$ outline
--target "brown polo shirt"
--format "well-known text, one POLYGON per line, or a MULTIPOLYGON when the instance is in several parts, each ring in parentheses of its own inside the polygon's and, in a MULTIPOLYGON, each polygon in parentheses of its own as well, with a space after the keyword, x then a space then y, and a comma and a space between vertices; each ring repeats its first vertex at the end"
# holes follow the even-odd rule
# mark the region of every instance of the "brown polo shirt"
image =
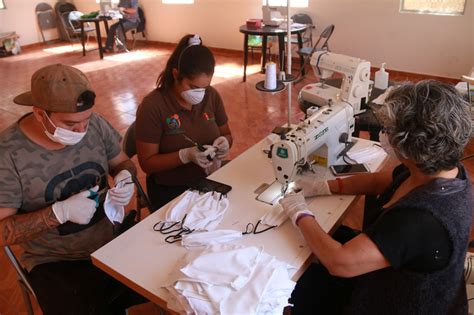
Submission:
MULTIPOLYGON (((220 136, 219 127, 225 125, 228 120, 221 97, 213 87, 207 87, 204 99, 200 104, 194 105, 191 110, 184 109, 178 102, 172 92, 163 92, 155 89, 144 98, 137 111, 136 124, 136 139, 143 142, 159 144, 159 153, 177 152, 179 149, 194 146, 183 137, 183 133, 198 143, 211 145, 216 138, 220 136)), ((172 185, 185 185, 201 177, 206 177, 204 169, 191 162, 173 169, 152 174, 157 184, 172 185)))

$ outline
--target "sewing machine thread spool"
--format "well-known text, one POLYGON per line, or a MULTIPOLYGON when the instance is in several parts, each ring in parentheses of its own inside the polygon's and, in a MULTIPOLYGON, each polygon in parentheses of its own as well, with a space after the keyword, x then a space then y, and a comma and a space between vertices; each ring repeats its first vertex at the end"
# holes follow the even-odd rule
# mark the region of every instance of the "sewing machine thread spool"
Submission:
POLYGON ((276 65, 274 62, 270 62, 266 64, 266 75, 264 87, 269 90, 273 90, 277 88, 276 71, 276 65))

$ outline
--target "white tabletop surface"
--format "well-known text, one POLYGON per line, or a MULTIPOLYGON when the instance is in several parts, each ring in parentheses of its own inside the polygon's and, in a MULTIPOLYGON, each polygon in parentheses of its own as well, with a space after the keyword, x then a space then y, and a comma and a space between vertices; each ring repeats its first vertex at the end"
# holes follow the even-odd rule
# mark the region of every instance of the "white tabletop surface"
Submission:
MULTIPOLYGON (((162 287, 173 282, 176 269, 180 266, 187 250, 178 243, 169 244, 164 241, 166 236, 153 230, 153 225, 163 219, 167 205, 150 215, 133 227, 92 254, 94 264, 160 306, 165 307, 168 294, 162 287)), ((268 148, 265 141, 261 141, 246 151, 208 178, 233 186, 232 190, 228 195, 230 206, 218 229, 231 229, 244 231, 249 222, 256 223, 272 206, 256 200, 257 195, 254 191, 263 183, 271 184, 275 179, 270 159, 261 151, 268 148)), ((287 220, 282 226, 257 235, 245 235, 237 244, 252 246, 262 246, 266 252, 296 267, 298 271, 293 276, 293 280, 297 280, 304 270, 311 256, 311 252, 299 231, 287 220)), ((307 199, 309 206, 322 228, 327 232, 337 226, 345 212, 357 197, 348 195, 336 195, 307 199)), ((385 159, 385 154, 368 164, 371 171, 377 170, 385 159)), ((358 139, 357 143, 352 150, 373 145, 371 141, 358 139)), ((333 178, 329 171, 321 167, 315 176, 333 178)))

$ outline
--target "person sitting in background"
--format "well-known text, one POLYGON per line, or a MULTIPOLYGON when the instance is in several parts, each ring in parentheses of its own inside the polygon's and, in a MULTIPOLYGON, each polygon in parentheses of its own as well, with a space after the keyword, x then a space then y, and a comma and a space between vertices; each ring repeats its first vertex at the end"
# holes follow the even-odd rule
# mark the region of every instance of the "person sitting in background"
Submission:
POLYGON ((147 190, 154 210, 161 207, 189 188, 190 183, 206 176, 219 167, 222 159, 226 157, 232 142, 231 132, 227 123, 228 120, 220 94, 210 85, 214 71, 215 61, 213 54, 202 42, 198 35, 186 35, 180 41, 167 62, 165 70, 159 76, 156 88, 144 98, 137 111, 136 130, 136 143, 138 160, 142 169, 147 175, 147 190), (199 150, 189 139, 203 146, 204 151, 199 150))
POLYGON ((299 280, 290 300, 294 305, 291 314, 308 314, 315 311, 327 314, 349 313, 354 314, 467 314, 466 286, 463 276, 464 262, 469 240, 473 206, 471 182, 460 160, 470 137, 471 126, 469 106, 451 85, 427 79, 415 84, 404 84, 390 92, 378 116, 384 127, 384 131, 381 135, 381 144, 388 154, 396 156, 402 163, 392 170, 368 174, 363 174, 327 182, 302 180, 296 182, 296 187, 303 192, 289 194, 279 201, 295 226, 299 228, 320 264, 313 264, 299 280), (352 236, 342 240, 336 231, 333 239, 324 232, 307 206, 305 197, 326 194, 370 194, 378 196, 374 208, 369 210, 372 215, 361 233, 353 232, 352 236))
MULTIPOLYGON (((117 36, 121 44, 125 46, 126 37, 125 33, 129 30, 136 28, 139 24, 140 20, 138 13, 138 0, 120 0, 118 7, 123 17, 120 22, 114 23, 109 29, 107 36, 104 52, 113 52, 115 40, 115 36, 117 36), (123 33, 121 28, 120 23, 122 24, 123 28, 123 33)), ((126 47, 124 46, 116 48, 124 49, 126 47)))
POLYGON ((25 249, 21 261, 29 272, 28 277, 44 314, 115 314, 135 304, 144 303, 145 299, 96 268, 90 260, 90 254, 114 238, 114 225, 105 217, 103 203, 108 186, 108 174, 113 175, 115 184, 123 183, 109 192, 111 205, 124 206, 128 204, 134 193, 132 178, 136 173, 136 167, 121 150, 119 134, 106 120, 91 111, 96 97, 87 78, 79 69, 64 65, 58 64, 44 67, 34 73, 31 80, 31 91, 15 97, 14 102, 21 105, 33 106, 33 112, 25 115, 12 125, 0 133, 0 180, 1 185, 0 200, 0 245, 20 244, 25 249))

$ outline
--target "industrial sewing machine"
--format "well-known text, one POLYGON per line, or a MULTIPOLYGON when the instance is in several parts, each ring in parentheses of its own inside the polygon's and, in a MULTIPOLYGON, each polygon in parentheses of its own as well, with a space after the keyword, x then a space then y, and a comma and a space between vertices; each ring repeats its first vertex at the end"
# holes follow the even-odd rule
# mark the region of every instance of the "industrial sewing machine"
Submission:
POLYGON ((315 163, 321 164, 327 167, 337 164, 344 164, 342 158, 352 146, 351 135, 354 130, 354 116, 364 111, 369 96, 370 76, 370 62, 356 58, 324 51, 320 51, 313 54, 311 64, 316 75, 321 78, 321 82, 307 85, 300 91, 299 98, 314 105, 306 111, 306 119, 283 136, 281 140, 273 144, 271 154, 273 167, 277 181, 282 185, 282 191, 284 193, 298 172, 315 163), (327 85, 323 82, 333 75, 333 71, 343 75, 343 81, 340 89, 327 85))

